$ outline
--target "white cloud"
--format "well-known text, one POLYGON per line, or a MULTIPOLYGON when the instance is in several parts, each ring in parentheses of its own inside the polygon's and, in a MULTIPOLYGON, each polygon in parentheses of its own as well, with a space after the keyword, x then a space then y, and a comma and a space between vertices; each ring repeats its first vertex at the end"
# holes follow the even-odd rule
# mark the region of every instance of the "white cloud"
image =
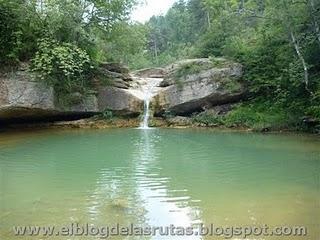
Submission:
POLYGON ((161 15, 166 13, 176 0, 145 0, 145 4, 142 5, 137 7, 133 12, 131 18, 132 20, 141 22, 143 23, 147 21, 154 15, 161 15))

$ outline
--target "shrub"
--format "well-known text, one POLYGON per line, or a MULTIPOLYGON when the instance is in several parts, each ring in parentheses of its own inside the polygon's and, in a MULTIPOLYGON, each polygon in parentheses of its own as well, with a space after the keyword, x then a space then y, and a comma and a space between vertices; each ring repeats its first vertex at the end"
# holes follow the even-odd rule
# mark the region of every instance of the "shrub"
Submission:
POLYGON ((48 38, 44 38, 39 40, 39 49, 36 54, 32 62, 32 70, 37 73, 37 76, 42 80, 51 80, 54 84, 64 79, 71 80, 75 80, 83 76, 90 66, 90 59, 88 54, 83 50, 72 44, 68 43, 64 43, 60 44, 56 41, 48 38))
POLYGON ((53 86, 57 94, 59 103, 64 106, 65 105, 73 104, 75 101, 73 95, 70 93, 78 93, 79 97, 77 102, 80 102, 90 86, 90 69, 93 68, 89 56, 85 51, 70 43, 60 43, 47 37, 46 37, 39 40, 38 45, 38 50, 34 58, 32 59, 31 70, 36 73, 36 77, 41 81, 45 81, 48 85, 53 86))
POLYGON ((112 110, 106 109, 103 113, 102 111, 101 117, 102 119, 107 120, 112 120, 114 117, 113 111, 112 110))
POLYGON ((224 117, 224 124, 228 127, 248 127, 254 130, 258 131, 266 129, 270 130, 293 129, 297 129, 299 122, 299 118, 289 113, 282 108, 274 105, 270 105, 267 103, 259 103, 256 102, 252 103, 248 103, 245 105, 240 105, 224 117))
POLYGON ((206 126, 217 126, 222 125, 224 124, 223 120, 223 116, 220 116, 216 114, 205 112, 203 112, 197 115, 193 115, 192 118, 192 122, 196 124, 202 124, 206 126))
POLYGON ((8 2, 0 0, 0 56, 1 56, 0 60, 0 64, 13 64, 18 62, 20 47, 21 49, 21 38, 22 32, 20 28, 20 22, 18 14, 16 10, 15 3, 8 1, 8 2))

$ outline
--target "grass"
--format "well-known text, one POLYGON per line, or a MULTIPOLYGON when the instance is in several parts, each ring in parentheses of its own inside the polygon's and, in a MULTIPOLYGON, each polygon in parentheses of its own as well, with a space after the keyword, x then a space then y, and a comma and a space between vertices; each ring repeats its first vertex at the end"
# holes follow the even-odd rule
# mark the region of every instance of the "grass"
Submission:
POLYGON ((222 58, 217 58, 211 57, 209 58, 212 64, 212 67, 221 68, 229 67, 232 63, 232 61, 222 58))
POLYGON ((197 74, 201 72, 202 71, 210 69, 210 67, 204 65, 200 65, 195 63, 186 63, 179 67, 179 69, 175 72, 173 76, 177 78, 183 78, 189 75, 197 74))
POLYGON ((289 113, 284 109, 278 107, 272 106, 268 106, 262 103, 247 103, 245 104, 240 104, 231 111, 226 115, 219 115, 212 113, 201 113, 192 117, 193 123, 208 126, 224 126, 229 128, 233 128, 240 127, 249 128, 255 131, 269 131, 292 130, 303 130, 303 126, 301 126, 300 119, 297 117, 289 113))
POLYGON ((230 78, 224 78, 220 80, 221 84, 221 87, 229 92, 235 92, 239 91, 242 87, 241 83, 238 81, 234 79, 230 78))
POLYGON ((224 124, 223 117, 215 114, 204 112, 196 115, 194 115, 192 117, 192 123, 198 125, 198 124, 203 125, 209 127, 219 126, 223 126, 224 124))

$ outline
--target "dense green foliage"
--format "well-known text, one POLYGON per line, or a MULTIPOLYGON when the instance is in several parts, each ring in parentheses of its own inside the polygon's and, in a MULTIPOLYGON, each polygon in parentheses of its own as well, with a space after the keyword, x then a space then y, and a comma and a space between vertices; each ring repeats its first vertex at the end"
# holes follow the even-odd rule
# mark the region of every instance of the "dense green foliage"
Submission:
MULTIPOLYGON (((47 81, 58 89, 65 92, 79 91, 90 85, 89 81, 98 62, 105 61, 120 61, 135 69, 152 66, 162 66, 180 59, 198 57, 222 57, 242 63, 246 69, 243 79, 250 89, 250 99, 229 114, 222 122, 228 125, 232 124, 250 126, 259 125, 273 125, 272 122, 277 122, 284 127, 298 127, 304 117, 311 119, 320 119, 320 2, 315 0, 298 1, 290 0, 178 0, 164 16, 154 16, 145 24, 135 23, 128 21, 130 11, 137 1, 133 0, 102 1, 95 0, 0 0, 0 65, 13 65, 21 61, 31 61, 33 69, 41 79, 47 81)), ((199 116, 200 121, 209 121, 210 116, 199 116)), ((190 67, 182 71, 198 71, 190 67)), ((210 119, 215 122, 214 116, 210 119)))
POLYGON ((32 71, 34 71, 39 79, 46 82, 55 87, 58 93, 65 93, 67 94, 77 92, 81 94, 85 94, 90 85, 88 74, 93 66, 90 65, 91 61, 89 56, 86 52, 75 45, 70 43, 62 43, 60 44, 56 41, 49 38, 44 38, 39 40, 38 50, 32 62, 32 71))
POLYGON ((259 102, 255 102, 245 103, 239 105, 235 107, 235 109, 226 115, 219 115, 215 113, 209 112, 204 112, 193 116, 192 120, 194 124, 204 126, 225 126, 231 128, 240 128, 238 127, 250 128, 256 131, 277 131, 286 129, 297 130, 311 130, 300 121, 297 121, 297 119, 286 111, 273 105, 269 106, 264 102, 259 102))
MULTIPOLYGON (((111 39, 119 39, 117 33, 119 28, 127 23, 130 11, 136 2, 135 0, 102 1, 98 0, 0 0, 0 63, 4 66, 6 65, 13 66, 17 64, 21 61, 31 62, 31 69, 39 79, 55 87, 58 93, 84 93, 86 89, 90 86, 90 80, 95 67, 99 61, 105 61, 111 58, 111 52, 117 53, 118 46, 111 46, 111 39)), ((126 45, 123 42, 121 46, 126 45)), ((128 47, 125 51, 129 51, 128 47)), ((123 52, 121 56, 125 56, 123 52)))
POLYGON ((141 67, 153 65, 158 66, 164 65, 183 58, 204 57, 215 57, 222 56, 242 63, 245 68, 244 80, 248 86, 251 94, 249 100, 231 114, 229 121, 252 127, 256 123, 278 121, 280 125, 290 128, 296 127, 306 117, 313 119, 320 119, 320 33, 319 29, 320 19, 320 2, 313 0, 302 1, 290 0, 229 0, 225 1, 217 0, 180 0, 171 8, 165 16, 152 17, 146 24, 149 30, 145 56, 147 64, 141 67), (252 120, 245 120, 245 115, 252 120))

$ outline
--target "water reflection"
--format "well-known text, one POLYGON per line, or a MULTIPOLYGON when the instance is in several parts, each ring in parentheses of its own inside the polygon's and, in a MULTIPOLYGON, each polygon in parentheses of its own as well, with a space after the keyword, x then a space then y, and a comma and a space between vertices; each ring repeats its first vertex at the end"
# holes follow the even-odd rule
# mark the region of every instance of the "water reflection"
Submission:
MULTIPOLYGON (((278 225, 306 225, 310 235, 305 239, 318 240, 319 232, 319 179, 320 165, 319 138, 286 136, 225 133, 213 133, 208 131, 152 129, 145 131, 134 129, 127 130, 52 132, 38 136, 29 137, 27 141, 23 141, 19 135, 20 143, 0 147, 0 239, 29 239, 13 236, 11 229, 13 225, 34 225, 45 226, 50 225, 63 226, 75 222, 81 224, 91 223, 97 226, 113 225, 117 223, 126 226, 132 223, 143 226, 167 226, 171 224, 186 227, 204 222, 208 224, 213 223, 218 226, 239 226, 259 224, 278 225)), ((157 236, 152 239, 176 239, 173 237, 163 237, 157 236)), ((56 240, 67 239, 62 237, 52 237, 56 240)), ((96 239, 85 237, 69 239, 96 239)), ((127 239, 122 236, 115 239, 127 239)))
MULTIPOLYGON (((118 223, 122 226, 129 226, 132 222, 136 226, 147 227, 145 226, 158 227, 169 227, 171 224, 177 227, 196 227, 197 224, 202 222, 200 218, 200 210, 189 205, 192 199, 188 194, 188 189, 169 189, 169 185, 171 178, 162 174, 162 168, 160 163, 162 155, 158 146, 164 141, 157 129, 141 130, 137 129, 138 132, 132 136, 130 141, 133 147, 129 161, 126 166, 100 168, 98 177, 94 191, 89 194, 87 198, 87 210, 90 222, 100 226, 109 225, 113 226, 118 223)), ((178 237, 170 236, 170 239, 201 239, 194 237, 178 237)), ((157 235, 151 239, 166 239, 169 237, 157 235)), ((117 158, 117 156, 112 157, 117 158)))
MULTIPOLYGON (((162 139, 158 129, 153 129, 151 130, 145 130, 140 132, 139 137, 135 143, 136 148, 134 153, 133 160, 134 164, 136 185, 140 200, 145 210, 145 224, 150 226, 157 227, 173 225, 177 227, 195 227, 195 224, 201 222, 199 215, 199 210, 193 208, 188 204, 191 199, 187 194, 189 190, 185 189, 169 189, 168 184, 171 180, 170 177, 162 176, 159 162, 162 155, 157 147, 166 139, 162 139)), ((187 236, 179 237, 170 236, 172 237, 169 239, 200 239, 193 236, 185 237, 187 236)), ((153 237, 153 239, 167 239, 168 237, 158 235, 153 237)))

